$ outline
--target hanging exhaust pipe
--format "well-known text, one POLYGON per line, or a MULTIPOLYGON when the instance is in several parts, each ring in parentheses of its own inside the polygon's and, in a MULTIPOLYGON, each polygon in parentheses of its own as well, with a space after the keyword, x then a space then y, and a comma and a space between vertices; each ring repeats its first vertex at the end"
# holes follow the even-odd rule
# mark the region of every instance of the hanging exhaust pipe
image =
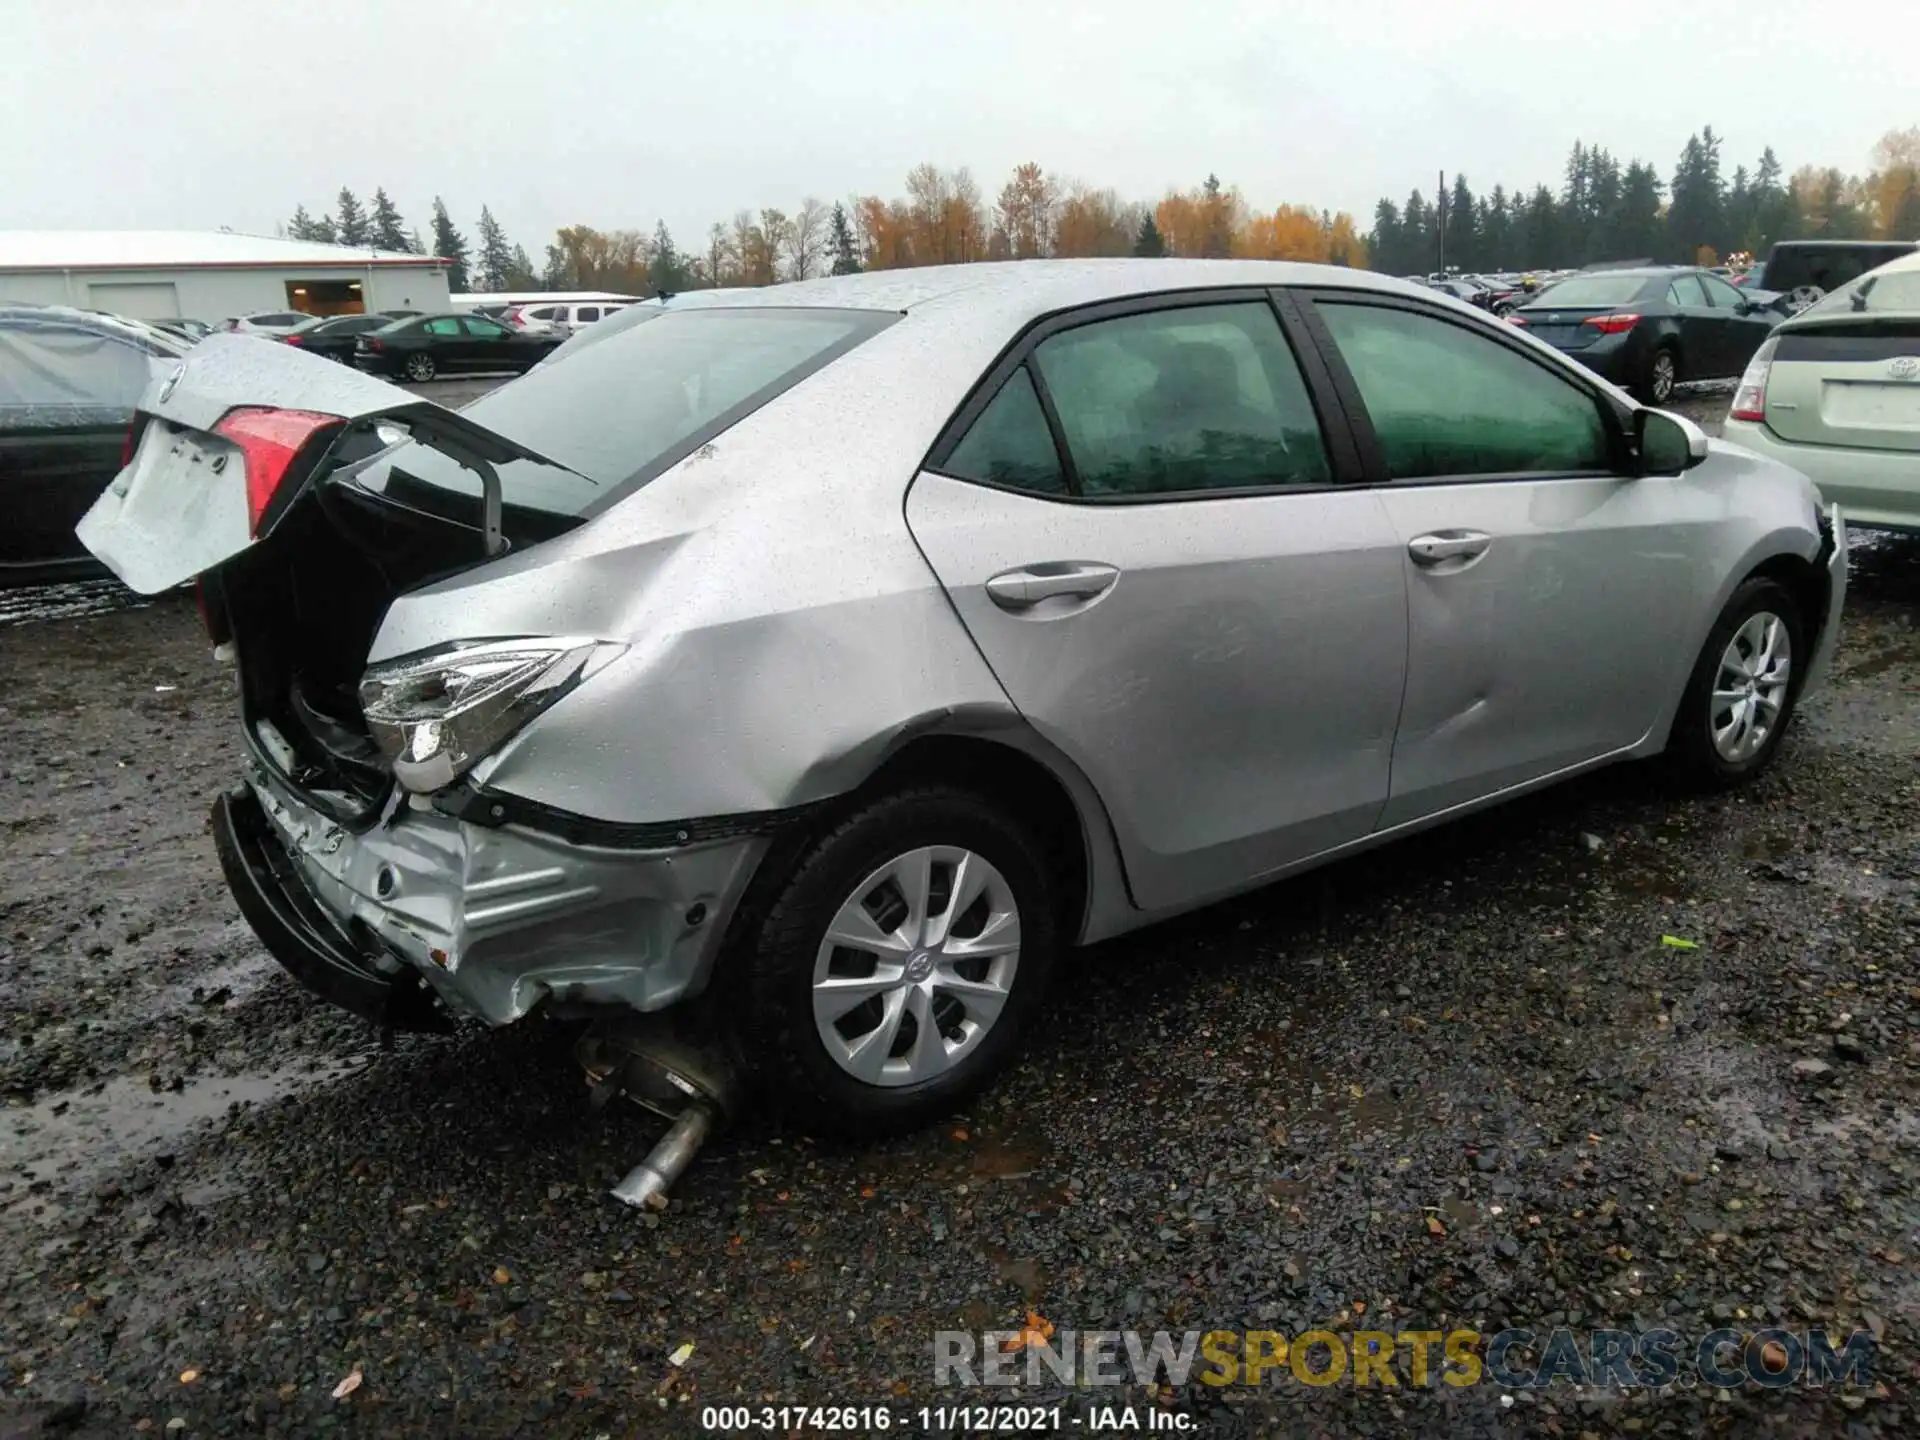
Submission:
POLYGON ((682 1176, 708 1138, 732 1117, 739 1089, 732 1065, 720 1050, 689 1040, 663 1019, 640 1017, 592 1027, 580 1040, 575 1052, 593 1087, 591 1102, 597 1109, 619 1095, 672 1122, 666 1134, 640 1163, 609 1191, 615 1199, 638 1210, 665 1209, 668 1191, 682 1176))

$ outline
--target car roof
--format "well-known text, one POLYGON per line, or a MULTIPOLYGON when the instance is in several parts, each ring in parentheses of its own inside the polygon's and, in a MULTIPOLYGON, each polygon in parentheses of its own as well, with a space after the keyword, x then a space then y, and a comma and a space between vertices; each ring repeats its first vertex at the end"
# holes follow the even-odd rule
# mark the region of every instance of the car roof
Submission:
POLYGON ((165 350, 172 354, 185 354, 184 348, 177 343, 177 338, 142 322, 131 322, 115 315, 65 306, 43 306, 19 304, 0 304, 0 323, 18 326, 59 325, 87 330, 140 345, 149 350, 165 350))
POLYGON ((931 317, 964 316, 984 324, 1019 324, 1059 310, 1144 295, 1210 288, 1320 285, 1430 298, 1434 292, 1424 285, 1350 268, 1277 261, 1167 259, 1081 259, 995 262, 862 272, 713 295, 700 308, 809 307, 886 310, 931 317))

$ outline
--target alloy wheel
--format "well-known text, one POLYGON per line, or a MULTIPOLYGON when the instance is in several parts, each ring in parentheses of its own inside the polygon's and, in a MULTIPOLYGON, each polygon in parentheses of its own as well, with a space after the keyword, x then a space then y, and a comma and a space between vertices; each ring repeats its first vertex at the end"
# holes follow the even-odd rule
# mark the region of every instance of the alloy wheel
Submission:
POLYGON ((855 1078, 875 1086, 894 1087, 924 1082, 951 1070, 978 1047, 1006 1007, 1018 966, 1021 940, 1020 913, 1010 884, 982 855, 960 847, 930 846, 900 854, 871 872, 839 906, 818 949, 812 984, 813 1013, 819 1038, 836 1063, 855 1078))
POLYGON ((1735 765, 1749 760, 1765 746, 1780 723, 1792 674, 1791 636, 1785 623, 1777 614, 1762 610, 1748 617, 1732 635, 1718 665, 1708 720, 1712 744, 1722 760, 1735 765))
POLYGON ((409 358, 406 368, 409 377, 417 382, 424 382, 432 379, 435 373, 435 364, 431 358, 423 354, 417 354, 409 358))
POLYGON ((1672 353, 1662 350, 1655 355, 1652 362, 1651 393, 1656 402, 1664 403, 1671 399, 1676 384, 1676 368, 1672 353))

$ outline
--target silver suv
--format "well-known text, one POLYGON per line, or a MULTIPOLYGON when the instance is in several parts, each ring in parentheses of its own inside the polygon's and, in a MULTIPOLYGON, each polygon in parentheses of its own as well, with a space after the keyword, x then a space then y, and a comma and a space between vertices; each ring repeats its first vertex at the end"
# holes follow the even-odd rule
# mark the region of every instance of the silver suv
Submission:
POLYGON ((143 592, 198 576, 216 639, 237 653, 245 772, 214 808, 219 853, 237 902, 271 951, 316 992, 387 1025, 678 1010, 734 1042, 773 1099, 811 1126, 874 1132, 945 1114, 1008 1063, 1066 946, 1099 940, 1604 764, 1661 754, 1696 783, 1742 782, 1773 760, 1797 698, 1826 666, 1844 593, 1845 536, 1797 471, 1712 442, 1685 421, 1647 409, 1527 335, 1427 289, 1342 268, 1189 261, 1031 262, 842 276, 664 310, 454 412, 288 349, 214 336, 146 399, 135 458, 81 527, 86 544, 143 592))

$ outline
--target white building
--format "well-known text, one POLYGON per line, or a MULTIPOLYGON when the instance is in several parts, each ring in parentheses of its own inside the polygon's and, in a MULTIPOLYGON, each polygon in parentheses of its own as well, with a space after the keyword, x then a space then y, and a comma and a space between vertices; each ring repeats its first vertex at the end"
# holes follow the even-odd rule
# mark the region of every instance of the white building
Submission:
POLYGON ((216 323, 228 317, 268 311, 338 314, 399 308, 431 312, 449 309, 446 262, 435 257, 221 232, 167 231, 0 231, 0 303, 64 304, 145 319, 191 318, 216 323))

